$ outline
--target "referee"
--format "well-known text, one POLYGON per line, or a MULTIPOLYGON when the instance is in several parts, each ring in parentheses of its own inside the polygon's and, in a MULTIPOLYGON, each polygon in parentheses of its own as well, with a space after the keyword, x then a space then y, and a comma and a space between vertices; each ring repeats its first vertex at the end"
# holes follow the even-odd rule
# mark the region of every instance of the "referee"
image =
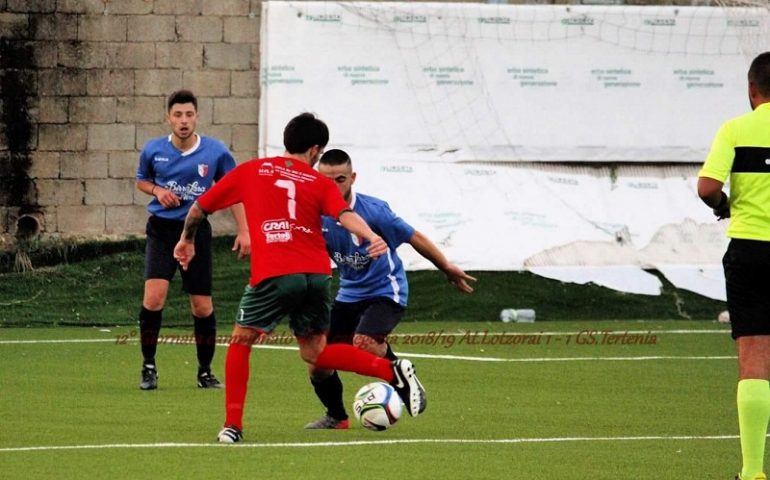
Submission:
POLYGON ((726 280, 727 304, 731 320, 732 336, 736 343, 739 366, 739 379, 737 389, 737 405, 742 456, 742 469, 736 480, 766 480, 763 464, 768 422, 770 418, 770 269, 770 51, 755 57, 748 71, 748 91, 752 112, 727 121, 719 129, 699 175, 698 184, 698 196, 711 208, 718 219, 730 218, 727 234, 731 241, 722 261, 726 280), (728 175, 730 179, 730 198, 721 190, 728 175))

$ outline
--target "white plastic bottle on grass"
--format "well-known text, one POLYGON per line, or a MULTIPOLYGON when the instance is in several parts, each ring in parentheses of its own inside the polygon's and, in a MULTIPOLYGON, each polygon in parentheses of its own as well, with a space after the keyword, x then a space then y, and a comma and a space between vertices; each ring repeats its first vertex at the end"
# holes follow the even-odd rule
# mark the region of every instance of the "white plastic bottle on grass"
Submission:
POLYGON ((520 323, 534 323, 536 316, 534 309, 505 309, 500 312, 500 320, 505 323, 513 322, 520 323))

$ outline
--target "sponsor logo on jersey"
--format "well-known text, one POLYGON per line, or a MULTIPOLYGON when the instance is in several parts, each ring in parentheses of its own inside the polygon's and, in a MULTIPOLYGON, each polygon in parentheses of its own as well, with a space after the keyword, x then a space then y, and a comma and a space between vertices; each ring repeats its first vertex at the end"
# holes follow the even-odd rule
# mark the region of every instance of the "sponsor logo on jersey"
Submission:
POLYGON ((363 255, 358 252, 355 252, 351 255, 344 255, 343 253, 335 251, 332 255, 332 259, 339 267, 346 265, 355 270, 364 270, 372 258, 368 255, 363 255))
POLYGON ((165 187, 179 197, 184 201, 189 201, 194 200, 206 191, 206 187, 199 184, 197 181, 186 185, 181 185, 175 181, 169 181, 165 187))
POLYGON ((197 168, 199 176, 204 177, 204 178, 208 175, 209 167, 207 164, 198 164, 197 168))
POLYGON ((169 162, 170 160, 170 159, 166 157, 156 156, 154 157, 154 161, 159 162, 169 162))
POLYGON ((292 240, 292 225, 287 219, 273 219, 270 220, 263 221, 261 230, 265 236, 266 243, 284 243, 292 240))
POLYGON ((273 164, 269 162, 265 162, 260 166, 258 170, 258 174, 262 176, 273 176, 274 174, 274 168, 273 164))

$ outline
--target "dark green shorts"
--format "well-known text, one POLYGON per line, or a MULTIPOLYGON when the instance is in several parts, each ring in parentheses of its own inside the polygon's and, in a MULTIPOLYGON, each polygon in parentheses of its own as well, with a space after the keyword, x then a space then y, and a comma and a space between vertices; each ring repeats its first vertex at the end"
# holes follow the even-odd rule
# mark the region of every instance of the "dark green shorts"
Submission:
POLYGON ((255 328, 266 333, 271 333, 285 316, 289 315, 289 325, 295 336, 301 337, 329 331, 331 298, 330 294, 331 276, 320 274, 292 274, 265 279, 254 287, 247 286, 241 300, 236 320, 240 326, 255 328))

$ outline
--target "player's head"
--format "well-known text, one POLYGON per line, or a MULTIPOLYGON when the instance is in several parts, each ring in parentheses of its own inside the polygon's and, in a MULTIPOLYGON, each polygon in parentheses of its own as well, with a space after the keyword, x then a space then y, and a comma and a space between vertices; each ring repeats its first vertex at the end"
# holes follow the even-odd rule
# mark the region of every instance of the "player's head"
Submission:
POLYGON ((356 174, 352 168, 352 162, 349 156, 345 151, 337 149, 328 150, 320 159, 319 170, 321 174, 334 181, 345 200, 349 202, 352 192, 352 186, 356 178, 356 174))
POLYGON ((172 130, 172 134, 182 140, 186 140, 194 133, 197 123, 198 116, 197 111, 197 99, 191 90, 179 90, 172 93, 167 100, 167 108, 166 119, 172 130))
POLYGON ((770 52, 764 52, 756 57, 752 62, 748 72, 749 90, 749 95, 752 108, 756 108, 760 104, 770 101, 770 52))
POLYGON ((311 113, 305 112, 291 119, 284 129, 284 145, 288 154, 308 154, 308 158, 311 166, 315 165, 328 142, 329 138, 329 131, 327 125, 311 113))

